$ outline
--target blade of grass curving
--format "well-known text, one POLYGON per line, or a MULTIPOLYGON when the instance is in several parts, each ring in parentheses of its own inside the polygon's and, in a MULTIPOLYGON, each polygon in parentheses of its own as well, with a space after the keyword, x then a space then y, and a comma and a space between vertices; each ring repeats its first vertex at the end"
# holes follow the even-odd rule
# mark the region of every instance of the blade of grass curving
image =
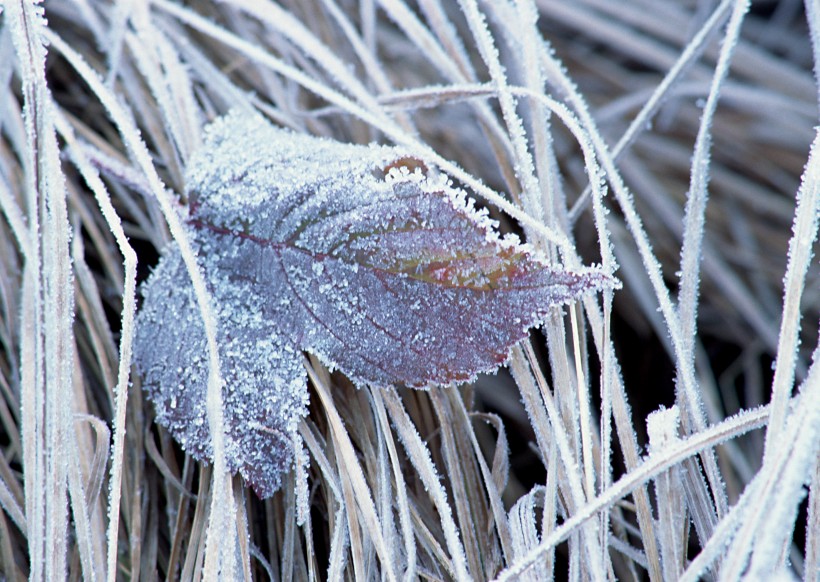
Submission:
POLYGON ((124 275, 123 304, 119 353, 119 361, 115 394, 115 416, 113 425, 114 437, 109 487, 107 569, 109 582, 113 582, 112 574, 116 573, 117 546, 124 451, 124 441, 128 388, 131 364, 131 350, 134 318, 136 307, 136 277, 137 255, 129 243, 121 222, 102 181, 76 140, 72 129, 62 116, 57 116, 57 128, 66 143, 68 154, 95 197, 102 213, 116 241, 124 260, 124 275))
POLYGON ((780 433, 786 421, 787 405, 792 391, 799 339, 801 315, 800 305, 806 283, 806 277, 813 254, 812 248, 817 238, 820 218, 820 130, 813 140, 800 187, 797 193, 792 234, 789 245, 787 269, 784 278, 784 296, 778 348, 775 363, 775 372, 772 388, 772 415, 767 432, 764 458, 781 447, 780 433))
POLYGON ((26 479, 26 502, 31 580, 64 578, 67 570, 67 534, 68 530, 66 446, 74 436, 71 414, 71 398, 74 357, 72 327, 74 301, 69 246, 69 227, 67 214, 65 181, 61 170, 49 90, 45 75, 46 23, 41 5, 25 2, 6 3, 6 17, 17 56, 25 106, 24 113, 27 149, 24 160, 31 255, 26 256, 24 292, 33 292, 33 298, 24 300, 23 306, 28 312, 24 319, 22 369, 24 466, 33 469, 30 479, 26 479), (32 366, 32 373, 26 373, 26 366, 32 366))
POLYGON ((454 420, 454 414, 445 396, 440 393, 447 388, 433 387, 430 391, 430 397, 437 419, 441 441, 441 451, 444 462, 445 472, 443 478, 450 486, 460 536, 463 542, 470 574, 473 579, 485 579, 487 575, 483 568, 483 562, 480 558, 479 534, 476 530, 479 509, 472 506, 470 497, 474 490, 470 485, 471 460, 465 459, 458 445, 455 433, 457 424, 454 420))
MULTIPOLYGON (((515 554, 513 540, 507 514, 504 509, 503 502, 501 496, 505 482, 499 483, 496 474, 488 467, 474 430, 466 431, 473 449, 473 453, 481 473, 491 510, 494 526, 497 532, 502 551, 502 557, 506 563, 510 563, 511 559, 515 554)), ((499 435, 495 457, 500 457, 498 461, 505 462, 508 454, 503 424, 496 418, 493 424, 498 431, 499 435)), ((461 397, 450 398, 453 402, 453 407, 461 425, 470 426, 470 415, 461 397)), ((476 415, 477 419, 491 421, 492 415, 476 415)), ((496 461, 493 465, 495 470, 496 461)))
MULTIPOLYGON (((687 199, 681 258, 681 279, 678 297, 678 312, 681 325, 681 355, 685 356, 676 360, 679 378, 684 375, 683 368, 690 368, 693 378, 695 374, 695 338, 697 331, 697 306, 700 277, 700 265, 703 243, 706 204, 708 200, 709 160, 712 140, 711 135, 712 122, 717 106, 721 88, 727 76, 730 63, 740 35, 740 27, 749 9, 749 1, 739 1, 735 5, 726 28, 726 32, 699 127, 692 159, 689 194, 687 199)), ((694 430, 702 430, 707 424, 700 394, 695 385, 679 381, 676 400, 685 412, 684 427, 692 421, 694 430)), ((716 514, 720 517, 727 511, 728 501, 714 454, 707 454, 703 458, 712 493, 716 514)), ((708 537, 712 532, 707 530, 701 533, 708 537)), ((704 512, 712 508, 701 508, 704 512)))
POLYGON ((665 450, 663 454, 648 458, 640 465, 617 481, 607 490, 588 502, 549 535, 542 538, 542 542, 513 565, 501 573, 495 580, 499 582, 514 580, 538 562, 549 549, 565 540, 583 524, 591 519, 607 506, 611 506, 625 496, 639 488, 647 481, 679 463, 684 459, 698 454, 703 450, 717 446, 725 440, 735 438, 749 431, 763 426, 767 422, 768 408, 764 407, 750 411, 744 411, 725 421, 690 437, 665 450))
MULTIPOLYGON (((370 538, 379 556, 385 577, 392 581, 396 581, 396 574, 393 568, 397 562, 387 552, 375 506, 362 470, 340 415, 334 405, 329 389, 321 380, 310 365, 306 361, 306 367, 308 374, 316 389, 328 418, 339 453, 340 470, 343 465, 346 474, 342 481, 342 489, 344 493, 344 481, 348 481, 350 489, 351 498, 347 502, 348 507, 358 507, 360 512, 359 516, 350 514, 347 521, 354 527, 358 527, 358 520, 360 516, 366 528, 366 533, 370 538)), ((351 539, 354 535, 351 530, 351 539)))
POLYGON ((430 457, 430 453, 412 423, 395 389, 391 388, 383 390, 383 397, 388 412, 396 428, 397 434, 403 446, 433 502, 439 514, 440 521, 454 571, 453 574, 456 580, 463 581, 470 580, 467 567, 465 552, 460 539, 458 527, 453 519, 445 490, 439 481, 439 477, 430 457))
MULTIPOLYGON (((539 497, 544 498, 546 494, 545 486, 537 485, 526 494, 517 500, 509 512, 509 522, 515 550, 515 557, 523 556, 530 549, 538 545, 541 536, 537 530, 535 517, 538 504, 543 506, 544 501, 539 502, 539 497)), ((536 572, 527 572, 519 579, 525 582, 540 582, 544 580, 552 580, 554 574, 551 566, 544 565, 536 572)))
POLYGON ((811 480, 808 485, 809 490, 808 511, 806 526, 806 539, 804 557, 804 580, 809 581, 808 575, 812 572, 820 572, 820 461, 816 461, 813 474, 811 480))
POLYGON ((398 514, 406 565, 404 579, 409 582, 417 577, 417 549, 411 519, 408 495, 408 487, 403 474, 400 460, 380 390, 376 389, 370 391, 375 414, 378 420, 378 425, 388 451, 390 466, 393 475, 394 487, 396 496, 395 503, 398 514))
MULTIPOLYGON (((209 306, 209 296, 200 272, 196 264, 196 259, 177 213, 163 184, 156 172, 149 154, 130 118, 122 109, 112 93, 104 87, 96 72, 87 65, 82 57, 54 33, 46 31, 48 40, 84 80, 101 102, 117 127, 128 149, 143 172, 161 208, 171 231, 179 246, 194 287, 195 294, 204 324, 208 348, 208 358, 210 369, 207 407, 209 423, 213 434, 215 490, 212 499, 212 518, 217 526, 208 528, 209 537, 217 535, 215 529, 224 538, 218 546, 214 537, 209 545, 226 565, 226 570, 233 572, 235 531, 229 524, 233 521, 234 506, 224 477, 227 473, 224 457, 224 440, 222 436, 221 376, 214 330, 215 326, 213 314, 209 306)), ((109 569, 108 576, 111 580, 116 574, 109 569)), ((209 569, 216 569, 216 563, 210 562, 209 569)))
POLYGON ((431 148, 408 135, 379 113, 374 114, 291 66, 285 64, 268 53, 214 25, 195 13, 164 0, 156 0, 154 6, 172 15, 179 20, 241 52, 250 58, 293 80, 307 89, 367 123, 375 126, 398 144, 407 146, 413 151, 417 151, 422 159, 429 160, 481 196, 523 224, 528 226, 545 238, 566 249, 572 248, 565 237, 533 219, 510 202, 456 165, 440 156, 431 148))

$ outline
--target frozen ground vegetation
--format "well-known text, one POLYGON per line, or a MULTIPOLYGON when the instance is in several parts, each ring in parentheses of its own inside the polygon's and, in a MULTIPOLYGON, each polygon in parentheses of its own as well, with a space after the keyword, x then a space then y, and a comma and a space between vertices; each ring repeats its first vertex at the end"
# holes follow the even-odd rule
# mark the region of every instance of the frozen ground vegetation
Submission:
POLYGON ((2 580, 653 580, 820 580, 820 267, 816 258, 820 199, 819 83, 820 13, 816 2, 527 0, 27 1, 1 0, 0 7, 0 573, 2 580))

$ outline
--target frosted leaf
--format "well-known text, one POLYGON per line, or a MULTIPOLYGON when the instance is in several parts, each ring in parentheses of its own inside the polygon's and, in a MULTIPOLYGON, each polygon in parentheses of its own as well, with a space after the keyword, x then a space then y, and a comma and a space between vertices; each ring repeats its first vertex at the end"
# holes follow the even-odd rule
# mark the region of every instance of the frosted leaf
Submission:
MULTIPOLYGON (((186 179, 191 211, 186 223, 217 310, 219 347, 226 378, 225 397, 229 465, 265 496, 279 486, 279 474, 293 463, 288 436, 306 411, 307 390, 299 352, 308 349, 358 383, 420 385, 471 380, 480 371, 494 370, 508 358, 510 348, 546 316, 551 306, 571 301, 582 294, 618 286, 614 279, 594 269, 572 272, 551 268, 513 237, 500 238, 485 212, 477 211, 463 193, 443 179, 432 177, 425 164, 397 147, 348 145, 277 129, 258 116, 231 114, 208 127, 205 146, 192 158, 186 179)), ((175 246, 166 253, 145 291, 145 304, 139 316, 135 355, 160 421, 197 459, 209 459, 210 445, 205 408, 207 369, 204 333, 188 277, 175 246)))
MULTIPOLYGON (((257 313, 257 301, 240 285, 215 277, 213 270, 207 270, 218 324, 219 352, 224 380, 223 396, 227 465, 232 472, 239 471, 260 497, 268 497, 279 487, 282 476, 292 465, 291 441, 298 422, 307 412, 306 373, 295 348, 257 313)), ((143 289, 144 303, 138 316, 134 345, 135 363, 143 378, 143 385, 157 412, 157 422, 168 429, 188 454, 203 462, 213 458, 206 408, 208 365, 205 331, 187 271, 177 247, 172 245, 143 289)))

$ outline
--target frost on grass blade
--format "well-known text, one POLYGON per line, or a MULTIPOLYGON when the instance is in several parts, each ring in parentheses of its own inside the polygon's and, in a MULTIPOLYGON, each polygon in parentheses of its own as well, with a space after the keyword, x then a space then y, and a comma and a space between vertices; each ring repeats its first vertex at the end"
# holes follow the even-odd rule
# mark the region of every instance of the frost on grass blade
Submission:
MULTIPOLYGON (((572 272, 549 267, 515 238, 498 236, 490 219, 444 179, 430 176, 424 164, 396 147, 347 145, 274 128, 258 116, 231 114, 209 126, 205 145, 190 162, 187 180, 190 210, 187 226, 217 310, 220 355, 226 375, 225 397, 229 466, 238 471, 264 496, 279 486, 279 475, 292 463, 288 436, 305 412, 307 393, 299 352, 304 348, 358 382, 415 386, 471 380, 478 372, 494 370, 507 359, 511 347, 546 316, 550 308, 589 292, 616 286, 615 280, 595 269, 572 272)), ((176 249, 171 247, 147 286, 144 306, 138 320, 135 355, 160 421, 198 459, 210 458, 210 441, 205 413, 207 370, 204 333, 189 280, 176 249)))

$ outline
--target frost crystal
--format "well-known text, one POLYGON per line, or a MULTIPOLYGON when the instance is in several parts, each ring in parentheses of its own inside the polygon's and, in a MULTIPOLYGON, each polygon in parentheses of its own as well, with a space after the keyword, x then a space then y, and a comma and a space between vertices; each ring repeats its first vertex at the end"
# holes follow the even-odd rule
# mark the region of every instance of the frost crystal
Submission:
MULTIPOLYGON (((262 498, 274 493, 293 461, 292 441, 296 427, 307 411, 306 379, 299 352, 307 349, 357 382, 415 386, 471 380, 478 372, 494 370, 507 359, 510 348, 546 316, 551 306, 571 301, 582 294, 616 286, 618 282, 597 270, 572 272, 551 268, 511 237, 499 237, 485 213, 474 209, 471 200, 444 180, 428 176, 426 165, 396 147, 347 145, 274 128, 259 116, 231 114, 208 127, 205 146, 191 159, 187 180, 190 210, 187 226, 217 312, 219 351, 225 378, 224 397, 228 463, 231 470, 240 472, 262 498)), ((200 460, 210 460, 211 448, 205 405, 208 372, 204 328, 178 248, 172 244, 144 289, 145 302, 136 322, 135 359, 158 419, 191 455, 200 460)))

